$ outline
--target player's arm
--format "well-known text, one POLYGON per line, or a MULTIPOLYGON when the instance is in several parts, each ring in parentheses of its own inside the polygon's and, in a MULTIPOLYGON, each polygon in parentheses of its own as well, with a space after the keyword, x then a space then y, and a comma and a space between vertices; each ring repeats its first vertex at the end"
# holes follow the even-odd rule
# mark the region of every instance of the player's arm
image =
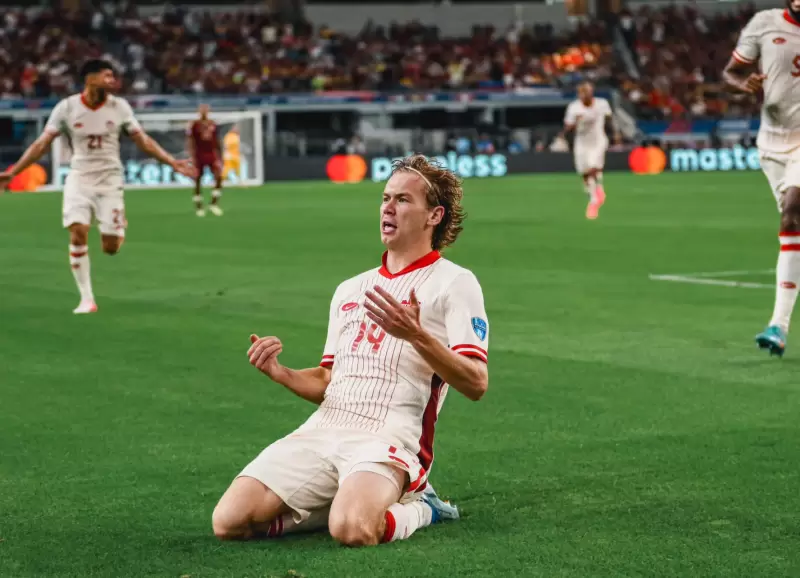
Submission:
POLYGON ((757 70, 756 63, 745 62, 734 55, 729 60, 722 74, 722 78, 727 86, 742 92, 753 94, 760 90, 766 77, 757 70))
POLYGON ((278 356, 282 350, 282 345, 279 339, 273 337, 259 338, 254 335, 250 336, 252 345, 248 351, 248 356, 251 364, 268 376, 273 381, 282 385, 300 397, 318 405, 324 400, 326 390, 331 380, 332 369, 340 331, 338 320, 339 291, 341 285, 334 294, 330 306, 328 330, 322 361, 319 367, 296 370, 288 368, 279 363, 278 356))
POLYGON ((252 344, 248 352, 250 363, 266 375, 273 381, 285 387, 298 396, 317 405, 321 404, 324 399, 326 390, 331 378, 331 368, 326 366, 295 370, 284 366, 278 362, 278 356, 282 351, 282 345, 279 339, 275 337, 268 337, 260 338, 254 335, 250 337, 252 344))
POLYGON ((142 152, 164 164, 171 166, 177 172, 189 177, 195 177, 196 171, 191 165, 190 161, 184 160, 177 160, 172 155, 167 152, 144 131, 136 118, 130 105, 125 99, 119 99, 119 104, 123 118, 122 119, 122 127, 142 152))
POLYGON ((61 134, 62 128, 66 125, 67 117, 67 102, 63 99, 54 108, 41 135, 28 147, 12 168, 0 174, 0 191, 2 191, 14 177, 26 169, 41 158, 49 149, 53 141, 61 134))
POLYGON ((170 166, 177 172, 189 177, 196 177, 196 170, 189 160, 178 160, 166 151, 153 139, 142 130, 140 129, 130 134, 131 138, 140 150, 149 156, 161 162, 170 166))
POLYGON ((411 291, 408 305, 399 304, 388 292, 377 286, 366 294, 370 301, 365 303, 368 317, 389 334, 409 342, 442 380, 473 401, 479 401, 488 390, 488 375, 486 349, 472 344, 466 332, 471 319, 484 319, 482 297, 477 296, 472 283, 480 290, 474 277, 461 276, 453 285, 448 292, 445 316, 449 339, 454 342, 452 348, 446 346, 421 326, 420 319, 420 309, 415 292, 411 291))
POLYGON ((52 143, 58 135, 58 133, 54 133, 46 129, 25 151, 21 157, 13 164, 12 168, 0 174, 0 188, 4 188, 13 178, 40 159, 49 149, 52 143))
POLYGON ((761 39, 763 27, 760 13, 754 16, 742 31, 736 46, 722 74, 722 78, 728 87, 747 93, 756 93, 761 89, 763 82, 766 77, 757 70, 757 64, 760 57, 761 39))

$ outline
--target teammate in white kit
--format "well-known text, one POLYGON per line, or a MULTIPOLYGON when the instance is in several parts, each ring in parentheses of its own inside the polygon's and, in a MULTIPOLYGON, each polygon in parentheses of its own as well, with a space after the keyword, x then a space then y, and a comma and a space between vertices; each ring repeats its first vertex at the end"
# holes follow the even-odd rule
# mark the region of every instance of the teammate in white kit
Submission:
POLYGON ((582 176, 589 201, 585 216, 590 219, 597 219, 600 207, 604 204, 606 196, 603 185, 603 173, 609 141, 606 132, 606 126, 612 122, 612 109, 606 99, 595 97, 593 84, 584 81, 578 88, 578 99, 568 105, 564 119, 565 132, 575 131, 573 150, 576 171, 582 176))
POLYGON ((110 255, 117 253, 122 245, 127 225, 123 194, 124 181, 119 138, 122 132, 127 133, 143 152, 172 167, 177 172, 193 178, 195 171, 188 161, 179 161, 166 152, 141 129, 128 102, 109 93, 115 82, 112 64, 103 60, 89 60, 82 68, 81 74, 85 80, 85 87, 82 93, 73 95, 60 101, 53 110, 44 131, 8 172, 0 174, 0 188, 5 188, 11 179, 45 154, 56 137, 64 136, 72 154, 69 173, 66 178, 63 195, 63 226, 70 231, 70 263, 82 300, 73 313, 91 313, 97 310, 91 282, 88 252, 88 236, 93 216, 98 221, 104 252, 110 255))
POLYGON ((283 346, 277 337, 251 337, 250 363, 302 398, 321 406, 297 431, 267 447, 232 483, 213 512, 213 531, 221 540, 279 536, 284 533, 328 526, 331 535, 343 545, 360 546, 407 538, 416 530, 444 518, 458 518, 458 509, 440 500, 427 482, 433 458, 434 426, 450 385, 472 400, 479 400, 488 388, 487 353, 489 327, 479 283, 471 272, 443 258, 438 251, 452 244, 462 229, 462 187, 456 175, 416 155, 397 162, 384 191, 380 214, 381 239, 387 249, 381 265, 340 284, 331 301, 327 338, 320 367, 297 371, 282 366, 277 359, 283 346))
POLYGON ((772 317, 766 329, 755 337, 757 346, 781 357, 785 351, 791 316, 797 298, 800 281, 800 0, 786 0, 786 9, 772 9, 758 12, 744 28, 732 56, 723 73, 726 83, 739 90, 750 93, 764 92, 760 129, 757 140, 761 164, 781 213, 779 237, 780 249, 776 272, 776 298, 772 317))

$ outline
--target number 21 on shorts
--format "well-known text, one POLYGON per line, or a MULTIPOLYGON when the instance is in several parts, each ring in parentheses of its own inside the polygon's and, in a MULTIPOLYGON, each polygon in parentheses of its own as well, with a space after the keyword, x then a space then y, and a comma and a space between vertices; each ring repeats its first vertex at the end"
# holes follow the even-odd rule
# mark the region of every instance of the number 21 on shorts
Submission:
POLYGON ((377 353, 379 350, 386 335, 385 331, 376 324, 371 322, 368 326, 366 321, 362 321, 359 327, 359 331, 354 340, 351 348, 354 353, 356 351, 366 337, 368 343, 371 344, 372 353, 377 353))

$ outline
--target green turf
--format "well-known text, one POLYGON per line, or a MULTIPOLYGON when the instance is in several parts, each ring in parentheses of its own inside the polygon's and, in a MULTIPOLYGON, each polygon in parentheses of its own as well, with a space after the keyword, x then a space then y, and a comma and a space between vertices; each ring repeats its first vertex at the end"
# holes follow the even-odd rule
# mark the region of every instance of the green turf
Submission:
MULTIPOLYGON (((378 185, 279 184, 227 193, 224 218, 195 218, 188 191, 132 192, 128 195, 129 238, 120 256, 105 258, 92 237, 92 270, 100 314, 72 317, 77 298, 68 263, 58 195, 6 195, 0 203, 0 577, 255 577, 284 576, 293 571, 307 577, 420 576, 799 576, 800 342, 780 361, 757 351, 752 340, 772 312, 772 290, 650 281, 648 274, 770 269, 775 265, 777 213, 762 175, 751 174, 607 176, 608 201, 597 223, 583 219, 584 199, 574 176, 467 181, 467 228, 449 257, 473 270, 482 283, 492 327, 489 394, 477 404, 451 393, 437 429, 435 485, 464 508, 462 521, 423 530, 407 542, 365 550, 344 550, 324 535, 248 544, 220 544, 211 536, 210 512, 232 477, 266 444, 288 432, 309 414, 313 407, 261 378, 244 357, 250 332, 282 336, 288 366, 309 366, 320 360, 330 296, 338 282, 378 263, 378 185)), ((770 284, 769 274, 737 278, 770 284)))

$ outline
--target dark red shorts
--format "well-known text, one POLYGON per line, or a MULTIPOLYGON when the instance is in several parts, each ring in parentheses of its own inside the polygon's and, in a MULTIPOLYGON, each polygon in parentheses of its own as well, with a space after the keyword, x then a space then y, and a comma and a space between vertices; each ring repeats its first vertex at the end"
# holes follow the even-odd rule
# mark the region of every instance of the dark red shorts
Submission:
POLYGON ((195 158, 194 163, 199 172, 202 172, 207 166, 212 172, 216 173, 221 171, 222 164, 219 159, 216 155, 200 155, 195 158))

